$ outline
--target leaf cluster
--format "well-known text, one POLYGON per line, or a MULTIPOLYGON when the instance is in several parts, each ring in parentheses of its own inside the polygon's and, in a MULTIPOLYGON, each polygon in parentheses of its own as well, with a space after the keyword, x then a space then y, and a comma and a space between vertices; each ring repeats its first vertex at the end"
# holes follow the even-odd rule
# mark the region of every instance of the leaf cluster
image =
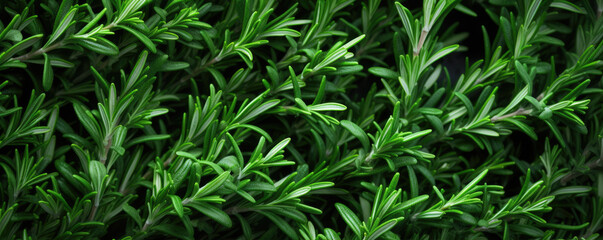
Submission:
POLYGON ((259 0, 204 1, 90 0, 10 0, 0 3, 0 193, 0 235, 4 239, 366 239, 599 239, 603 224, 603 44, 603 1, 530 0, 504 1, 425 0, 421 1, 339 0, 293 1, 259 0))

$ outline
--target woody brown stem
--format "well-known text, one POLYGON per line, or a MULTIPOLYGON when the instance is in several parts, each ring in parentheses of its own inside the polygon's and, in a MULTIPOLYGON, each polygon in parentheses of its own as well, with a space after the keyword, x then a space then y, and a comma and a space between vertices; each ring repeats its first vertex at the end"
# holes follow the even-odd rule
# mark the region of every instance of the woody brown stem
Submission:
POLYGON ((497 117, 493 117, 491 118, 491 122, 494 122, 502 120, 508 118, 521 115, 526 115, 531 113, 533 111, 530 109, 526 109, 520 108, 514 112, 497 117))
POLYGON ((414 56, 418 56, 422 48, 426 38, 429 31, 425 29, 423 29, 420 36, 419 42, 414 52, 413 53, 414 56))
POLYGON ((33 52, 30 52, 21 56, 19 56, 12 59, 20 61, 25 61, 35 57, 37 56, 53 50, 62 46, 63 44, 63 42, 61 41, 59 42, 58 42, 45 48, 41 48, 33 52))

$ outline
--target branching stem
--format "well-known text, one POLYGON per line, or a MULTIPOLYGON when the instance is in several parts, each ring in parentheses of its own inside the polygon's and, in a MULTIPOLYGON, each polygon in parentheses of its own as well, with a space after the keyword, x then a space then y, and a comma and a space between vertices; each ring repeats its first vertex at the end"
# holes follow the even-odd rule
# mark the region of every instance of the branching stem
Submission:
POLYGON ((194 77, 195 77, 201 73, 207 68, 212 65, 218 62, 220 60, 216 57, 199 67, 194 69, 191 73, 183 77, 179 80, 179 83, 183 83, 189 80, 194 77))
POLYGON ((37 56, 53 50, 62 46, 63 46, 63 41, 60 41, 45 48, 41 48, 35 51, 13 58, 15 60, 21 61, 25 61, 35 57, 37 56))
MULTIPOLYGON (((581 175, 582 173, 581 171, 577 170, 572 170, 572 171, 563 177, 560 181, 560 182, 562 185, 566 185, 569 181, 581 175)), ((600 157, 600 158, 589 162, 584 165, 585 166, 590 170, 598 167, 603 166, 603 156, 600 157)))
POLYGON ((491 118, 491 122, 494 122, 502 120, 508 118, 516 116, 525 115, 530 114, 532 111, 532 109, 526 109, 520 108, 514 112, 497 117, 493 117, 491 118))
MULTIPOLYGON (((45 53, 61 47, 64 46, 65 39, 62 40, 47 47, 43 47, 35 51, 27 53, 21 56, 15 57, 12 59, 20 61, 25 61, 45 53)), ((117 25, 118 24, 112 23, 102 28, 104 30, 109 30, 117 25)))

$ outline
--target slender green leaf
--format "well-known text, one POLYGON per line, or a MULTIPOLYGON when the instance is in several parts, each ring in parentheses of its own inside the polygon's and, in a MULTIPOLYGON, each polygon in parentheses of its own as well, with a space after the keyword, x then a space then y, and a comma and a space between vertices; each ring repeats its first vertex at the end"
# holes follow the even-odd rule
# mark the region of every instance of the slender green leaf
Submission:
POLYGON ((346 206, 340 203, 336 203, 335 206, 342 217, 347 224, 350 228, 355 233, 358 238, 362 237, 362 229, 361 231, 362 226, 360 221, 353 211, 351 210, 346 206))
POLYGON ((52 67, 50 62, 50 58, 47 54, 43 54, 44 56, 45 62, 44 60, 43 79, 43 87, 45 91, 49 91, 52 86, 54 75, 52 67))

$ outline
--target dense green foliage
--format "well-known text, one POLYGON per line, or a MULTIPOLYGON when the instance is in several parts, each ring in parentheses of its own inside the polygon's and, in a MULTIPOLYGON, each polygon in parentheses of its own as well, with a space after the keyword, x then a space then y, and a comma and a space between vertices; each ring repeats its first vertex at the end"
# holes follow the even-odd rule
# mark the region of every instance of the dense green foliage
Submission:
POLYGON ((603 79, 600 74, 603 68, 603 1, 529 0, 508 1, 430 0, 423 1, 338 0, 294 1, 258 0, 207 1, 198 0, 2 0, 0 10, 0 239, 370 239, 599 239, 603 223, 603 79))

